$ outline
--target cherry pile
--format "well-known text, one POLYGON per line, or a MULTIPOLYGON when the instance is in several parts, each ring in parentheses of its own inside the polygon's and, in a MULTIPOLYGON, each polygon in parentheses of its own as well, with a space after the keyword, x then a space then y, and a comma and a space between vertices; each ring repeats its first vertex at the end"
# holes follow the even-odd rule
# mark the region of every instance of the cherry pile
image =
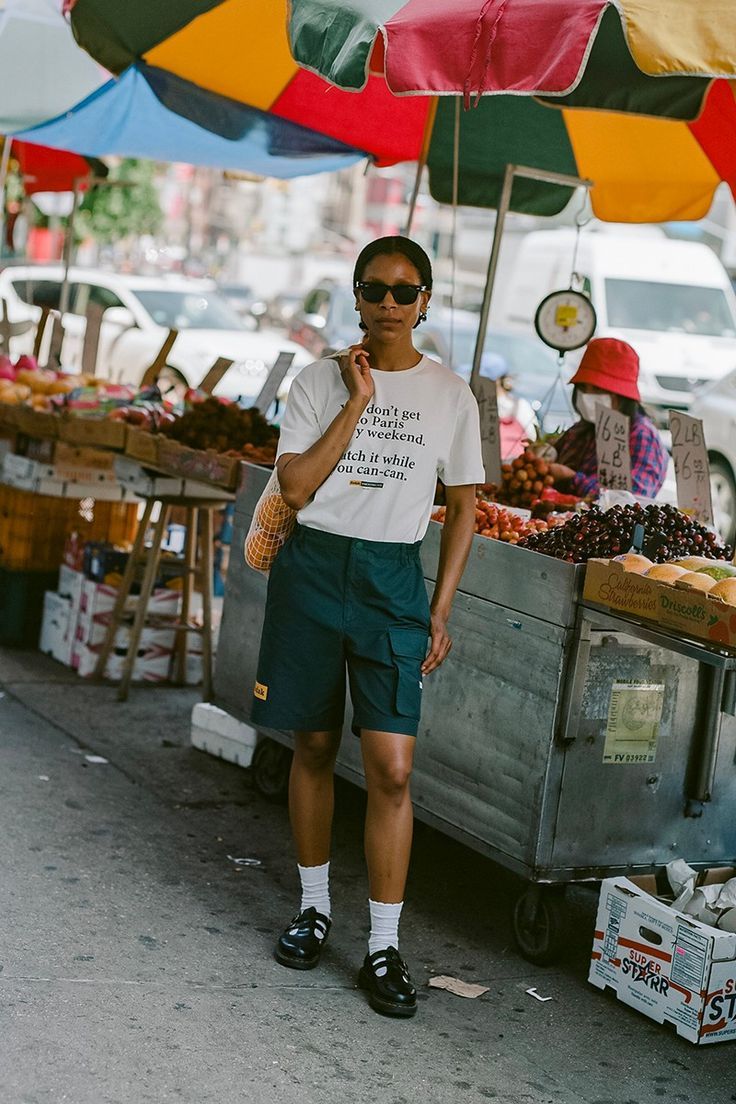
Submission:
POLYGON ((720 543, 713 533, 669 504, 643 507, 639 503, 616 506, 605 512, 594 506, 586 512, 574 515, 564 525, 529 535, 518 542, 520 546, 573 563, 583 563, 592 558, 608 558, 628 552, 632 548, 636 525, 642 525, 645 529, 640 551, 654 562, 662 563, 692 555, 715 559, 733 559, 733 549, 720 543))

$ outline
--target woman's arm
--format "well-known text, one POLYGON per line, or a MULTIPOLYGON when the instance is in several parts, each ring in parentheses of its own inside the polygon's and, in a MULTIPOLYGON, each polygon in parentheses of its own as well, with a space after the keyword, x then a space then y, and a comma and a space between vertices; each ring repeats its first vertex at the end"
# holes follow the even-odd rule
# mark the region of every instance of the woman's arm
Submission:
POLYGON ((447 625, 453 600, 469 555, 475 523, 475 485, 446 486, 446 510, 441 540, 438 570, 431 606, 430 650, 422 666, 422 674, 428 674, 443 662, 450 650, 452 642, 447 631, 447 625))
POLYGON ((362 345, 352 346, 349 354, 341 363, 341 374, 348 390, 349 399, 330 424, 324 434, 304 453, 285 453, 276 461, 281 493, 288 506, 297 511, 304 506, 334 469, 351 441, 360 418, 373 396, 374 386, 368 362, 369 355, 362 345))

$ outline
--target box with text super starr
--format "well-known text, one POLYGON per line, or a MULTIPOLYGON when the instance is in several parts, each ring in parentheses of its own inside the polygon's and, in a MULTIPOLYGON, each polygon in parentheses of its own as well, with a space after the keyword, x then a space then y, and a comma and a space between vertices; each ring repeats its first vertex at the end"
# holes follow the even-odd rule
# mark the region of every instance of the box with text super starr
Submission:
MULTIPOLYGON (((588 981, 600 989, 612 988, 619 1000, 658 1022, 673 1024, 678 1035, 696 1044, 713 1043, 736 1039, 736 933, 715 928, 673 908, 655 896, 654 878, 636 878, 637 883, 622 877, 608 879, 602 882, 588 981)), ((716 884, 732 877, 734 872, 721 870, 705 872, 702 884, 716 884)))

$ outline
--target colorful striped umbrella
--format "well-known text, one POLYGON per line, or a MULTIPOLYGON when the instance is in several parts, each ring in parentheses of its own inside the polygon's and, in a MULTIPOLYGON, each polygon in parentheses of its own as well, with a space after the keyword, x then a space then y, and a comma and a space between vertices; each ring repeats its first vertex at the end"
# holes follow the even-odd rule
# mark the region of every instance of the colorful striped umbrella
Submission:
MULTIPOLYGON (((267 133, 263 161, 279 149, 288 155, 289 141, 279 144, 290 123, 318 141, 331 138, 343 154, 361 150, 381 165, 427 159, 432 194, 441 201, 452 198, 455 127, 459 132, 459 202, 496 207, 506 165, 511 163, 593 179, 592 204, 598 217, 621 222, 697 218, 705 214, 720 180, 736 186, 736 109, 730 79, 736 75, 736 4, 721 0, 515 0, 373 0, 368 16, 357 0, 291 0, 256 4, 233 0, 75 0, 70 17, 78 40, 98 61, 159 104, 201 132, 231 139, 242 132, 244 111, 267 133), (457 117, 453 100, 460 96, 469 108, 457 117)), ((570 190, 530 180, 518 180, 513 190, 512 209, 550 215, 565 206, 570 190)), ((42 128, 33 140, 56 146, 61 126, 67 147, 80 148, 71 116, 42 128)))

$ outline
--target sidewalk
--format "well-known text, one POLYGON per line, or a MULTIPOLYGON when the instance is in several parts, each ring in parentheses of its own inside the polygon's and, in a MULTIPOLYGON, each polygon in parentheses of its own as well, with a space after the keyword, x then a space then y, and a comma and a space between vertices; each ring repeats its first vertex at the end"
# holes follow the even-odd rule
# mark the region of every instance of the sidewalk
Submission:
POLYGON ((491 863, 418 824, 401 944, 421 994, 417 1018, 399 1022, 374 1015, 353 983, 365 950, 367 895, 361 848, 362 793, 338 782, 333 869, 334 928, 320 969, 305 973, 284 970, 270 957, 274 938, 299 903, 285 808, 268 804, 251 787, 248 772, 197 752, 188 745, 189 714, 198 694, 186 690, 134 687, 127 703, 118 703, 111 686, 90 685, 40 654, 0 651, 0 856, 3 933, 0 957, 0 1104, 137 1104, 141 1102, 287 1104, 429 1104, 494 1101, 498 1104, 713 1104, 735 1100, 732 1050, 726 1045, 696 1048, 590 987, 585 979, 596 904, 592 891, 573 891, 569 954, 558 966, 541 969, 524 962, 513 948, 508 912, 516 882, 491 863), (426 987, 435 974, 448 974, 491 987, 480 999, 468 1000, 426 987), (228 856, 259 859, 261 866, 237 866, 228 856), (532 986, 553 1000, 542 1004, 525 993, 532 986))

